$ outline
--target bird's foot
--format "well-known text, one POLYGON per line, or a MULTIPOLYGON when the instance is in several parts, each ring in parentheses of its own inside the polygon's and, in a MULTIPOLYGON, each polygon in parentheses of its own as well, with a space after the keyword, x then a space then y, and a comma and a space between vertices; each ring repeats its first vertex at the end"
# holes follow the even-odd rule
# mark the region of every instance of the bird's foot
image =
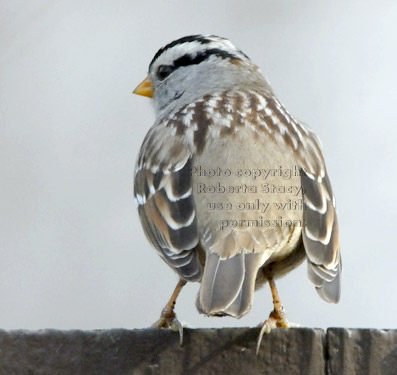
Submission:
POLYGON ((169 309, 167 305, 163 310, 160 317, 156 322, 151 325, 152 328, 169 328, 173 331, 175 332, 179 332, 180 341, 180 345, 182 345, 183 341, 183 324, 178 320, 174 311, 169 309))
POLYGON ((158 328, 171 328, 174 332, 179 332, 181 346, 183 342, 183 326, 181 322, 177 318, 174 310, 177 297, 187 281, 182 279, 180 279, 177 284, 170 299, 163 309, 160 317, 151 327, 158 328))
POLYGON ((261 329, 257 340, 256 353, 257 355, 259 352, 259 350, 262 339, 264 335, 265 334, 269 334, 273 328, 280 327, 289 328, 290 326, 283 308, 280 309, 274 310, 270 313, 270 314, 268 319, 264 321, 261 325, 261 329))

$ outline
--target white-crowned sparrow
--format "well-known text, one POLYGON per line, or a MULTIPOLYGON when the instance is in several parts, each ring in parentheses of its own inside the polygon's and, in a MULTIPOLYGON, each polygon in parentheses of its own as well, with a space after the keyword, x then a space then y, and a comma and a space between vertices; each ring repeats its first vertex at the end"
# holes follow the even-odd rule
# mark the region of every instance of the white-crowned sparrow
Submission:
POLYGON ((341 260, 335 202, 318 139, 313 132, 293 118, 279 101, 258 67, 228 40, 215 36, 193 35, 176 40, 160 49, 150 63, 148 76, 133 92, 153 99, 157 119, 146 136, 139 153, 135 174, 135 195, 143 228, 148 238, 163 259, 178 275, 180 280, 157 325, 167 327, 177 320, 174 311, 176 298, 186 281, 200 281, 201 285, 197 300, 197 308, 202 313, 208 315, 241 317, 248 312, 253 301, 254 291, 268 281, 272 291, 274 310, 263 324, 260 335, 276 326, 288 326, 273 280, 295 268, 306 256, 308 267, 308 276, 322 298, 328 302, 338 303, 340 295, 341 260))

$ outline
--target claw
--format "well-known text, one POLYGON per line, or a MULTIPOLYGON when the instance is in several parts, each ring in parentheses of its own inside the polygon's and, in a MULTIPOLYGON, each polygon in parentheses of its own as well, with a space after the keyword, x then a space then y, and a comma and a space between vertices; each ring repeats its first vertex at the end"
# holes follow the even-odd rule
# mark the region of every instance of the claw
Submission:
POLYGON ((257 341, 256 348, 256 355, 258 355, 260 347, 260 346, 263 336, 265 333, 268 334, 270 333, 271 329, 267 323, 265 321, 262 325, 257 341))
POLYGON ((156 322, 151 325, 152 328, 170 328, 171 330, 175 332, 179 332, 180 341, 180 345, 184 344, 183 343, 183 325, 177 318, 175 313, 167 315, 163 311, 161 316, 156 322))
POLYGON ((256 350, 256 354, 258 355, 260 347, 261 342, 264 335, 264 334, 268 334, 272 331, 271 330, 277 327, 282 327, 287 328, 291 327, 286 317, 286 315, 283 309, 279 310, 274 310, 270 313, 269 317, 262 325, 257 341, 256 350))
POLYGON ((180 340, 180 344, 182 347, 183 341, 183 324, 175 317, 176 318, 172 320, 171 325, 171 329, 175 332, 179 332, 180 340))
POLYGON ((171 328, 175 332, 179 332, 180 342, 181 346, 183 342, 183 324, 178 320, 174 310, 176 300, 181 290, 186 283, 187 282, 183 280, 179 280, 179 281, 170 299, 162 311, 160 318, 156 322, 151 325, 151 327, 156 328, 171 328))
POLYGON ((268 280, 272 295, 273 300, 274 310, 270 313, 269 317, 262 325, 258 338, 256 348, 256 354, 258 355, 262 339, 265 333, 269 334, 273 328, 280 327, 289 328, 290 326, 288 321, 284 310, 279 298, 277 289, 273 278, 269 277, 268 280))

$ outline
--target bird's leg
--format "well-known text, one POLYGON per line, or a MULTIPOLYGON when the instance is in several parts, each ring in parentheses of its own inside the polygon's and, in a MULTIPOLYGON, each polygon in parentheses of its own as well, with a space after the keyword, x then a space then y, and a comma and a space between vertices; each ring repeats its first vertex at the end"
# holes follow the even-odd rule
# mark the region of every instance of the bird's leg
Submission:
POLYGON ((288 328, 289 324, 285 313, 279 297, 275 282, 274 282, 273 278, 268 278, 269 284, 271 291, 273 300, 274 310, 270 314, 268 319, 263 322, 258 338, 257 342, 256 353, 258 354, 260 346, 261 341, 265 333, 268 334, 274 328, 279 327, 283 327, 288 328))
POLYGON ((183 326, 178 320, 174 311, 176 301, 182 289, 185 285, 187 281, 180 279, 177 284, 169 300, 163 309, 160 317, 151 327, 164 328, 170 328, 174 331, 178 331, 180 336, 180 343, 182 346, 183 338, 183 326))

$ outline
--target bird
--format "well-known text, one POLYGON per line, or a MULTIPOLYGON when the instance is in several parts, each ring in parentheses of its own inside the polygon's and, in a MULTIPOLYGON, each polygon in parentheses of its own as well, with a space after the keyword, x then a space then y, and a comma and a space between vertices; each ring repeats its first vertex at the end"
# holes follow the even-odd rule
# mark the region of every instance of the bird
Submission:
POLYGON ((241 319, 251 308, 255 291, 269 283, 274 308, 261 325, 256 348, 258 353, 262 336, 276 327, 290 327, 274 281, 289 273, 306 259, 308 277, 322 299, 330 303, 337 303, 340 298, 342 266, 336 206, 319 139, 311 129, 294 118, 280 101, 260 69, 250 58, 227 39, 219 36, 198 34, 179 38, 159 49, 149 64, 148 75, 135 89, 133 93, 151 98, 156 118, 144 139, 136 161, 134 181, 134 194, 142 227, 149 241, 164 261, 179 276, 176 287, 154 326, 172 328, 179 331, 182 343, 183 328, 175 313, 175 303, 186 282, 200 282, 196 303, 199 313, 209 316, 228 316, 241 319))

